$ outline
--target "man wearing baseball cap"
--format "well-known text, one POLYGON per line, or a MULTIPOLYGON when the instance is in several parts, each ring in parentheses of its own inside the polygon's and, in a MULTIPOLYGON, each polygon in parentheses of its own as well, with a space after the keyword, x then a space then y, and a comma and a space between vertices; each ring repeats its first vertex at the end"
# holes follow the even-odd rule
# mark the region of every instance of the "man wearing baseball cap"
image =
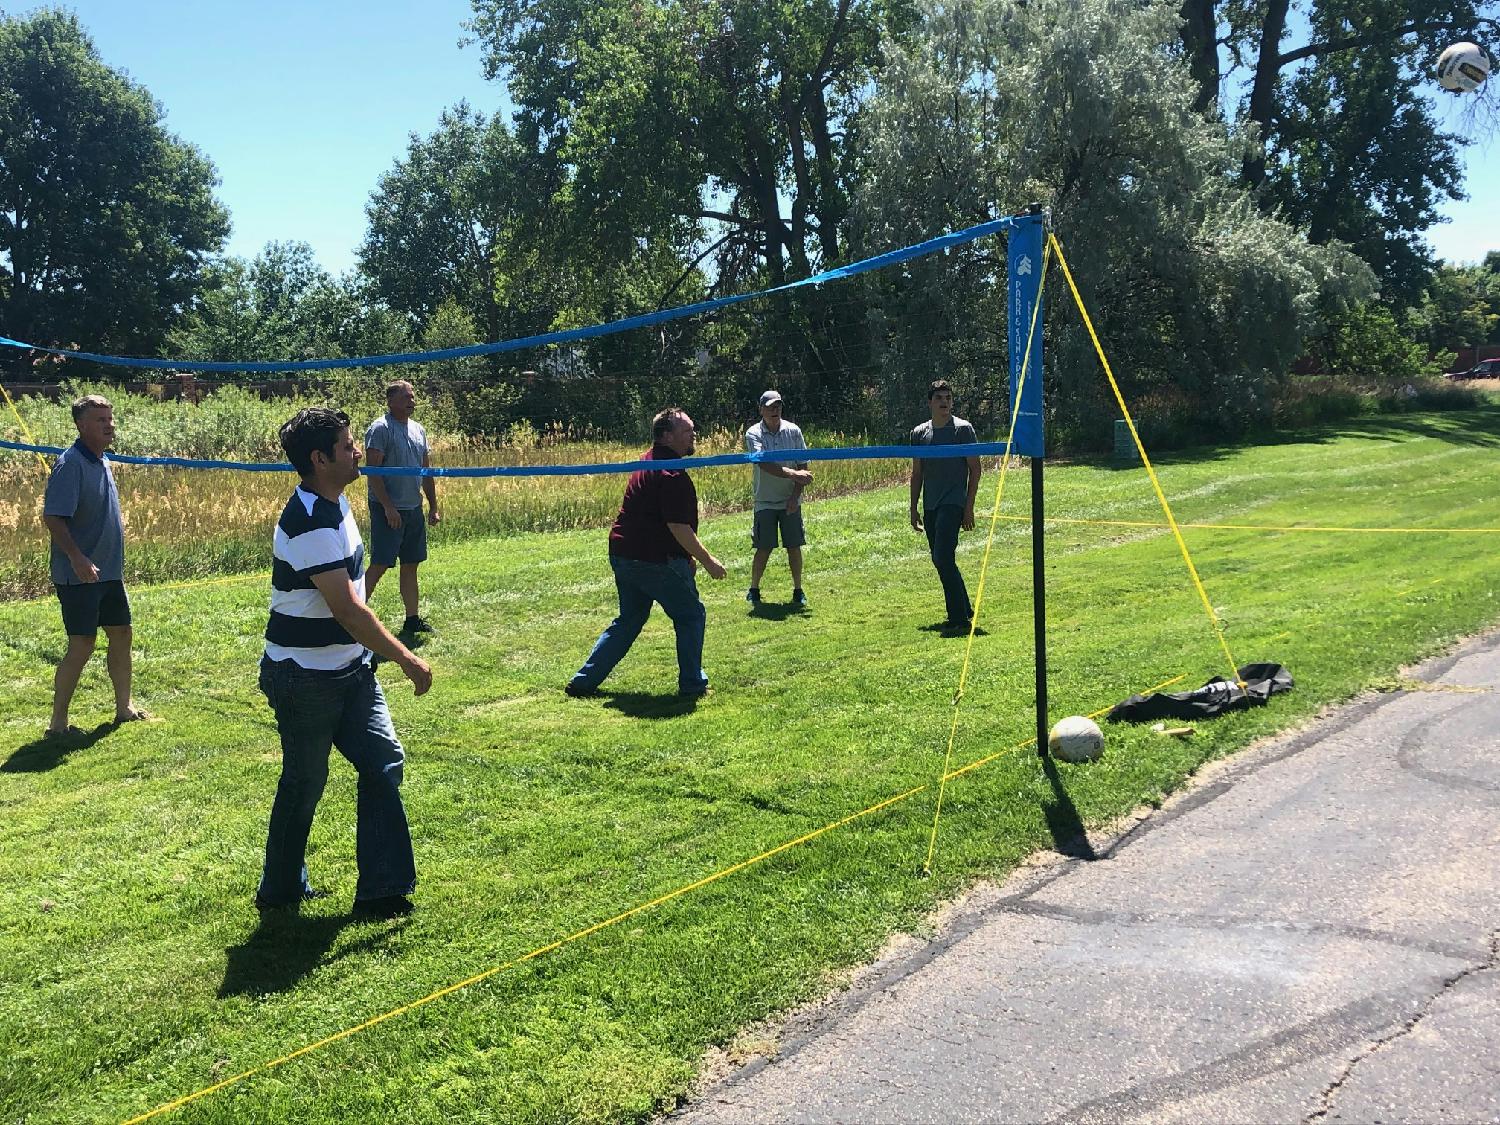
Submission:
MULTIPOLYGON (((754 548, 750 586, 746 598, 753 607, 761 604, 760 582, 771 554, 779 545, 785 547, 793 584, 792 605, 799 608, 806 606, 807 600, 802 588, 802 548, 806 540, 800 501, 802 490, 813 478, 805 463, 762 462, 753 464, 753 507, 752 544, 754 548)), ((744 437, 746 452, 808 448, 800 428, 782 417, 782 396, 775 390, 767 390, 759 398, 761 421, 750 426, 744 437)))

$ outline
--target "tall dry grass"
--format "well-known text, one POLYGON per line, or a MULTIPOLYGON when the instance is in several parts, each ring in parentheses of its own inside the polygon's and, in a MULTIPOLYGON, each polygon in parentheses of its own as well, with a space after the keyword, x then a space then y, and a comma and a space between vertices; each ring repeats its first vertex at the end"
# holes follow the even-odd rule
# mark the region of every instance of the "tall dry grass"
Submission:
MULTIPOLYGON (((292 474, 138 466, 117 463, 113 466, 126 528, 126 579, 128 583, 182 582, 269 569, 272 526, 295 482, 292 474)), ((444 520, 431 534, 434 541, 606 526, 615 516, 626 477, 619 473, 584 476, 506 477, 441 479, 437 482, 444 520)), ((46 474, 34 455, 0 450, 0 599, 39 596, 49 590, 47 532, 39 517, 46 474)), ((574 464, 614 463, 636 459, 642 451, 640 444, 572 442, 546 435, 525 446, 489 449, 438 441, 433 462, 448 466, 574 464)), ((884 486, 905 479, 907 464, 893 461, 840 461, 815 464, 816 479, 810 498, 884 486)), ((736 466, 693 472, 704 513, 734 512, 749 507, 749 468, 736 466)), ((721 431, 699 436, 698 453, 706 456, 740 449, 739 434, 721 431)), ((363 483, 356 483, 348 491, 363 529, 369 534, 363 483)), ((814 434, 809 441, 823 447, 863 443, 836 433, 814 434)))

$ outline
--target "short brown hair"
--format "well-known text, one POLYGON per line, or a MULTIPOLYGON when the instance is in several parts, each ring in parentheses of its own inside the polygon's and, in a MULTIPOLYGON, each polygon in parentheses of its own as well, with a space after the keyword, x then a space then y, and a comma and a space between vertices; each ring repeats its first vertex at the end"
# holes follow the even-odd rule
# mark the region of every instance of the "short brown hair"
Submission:
POLYGON ((394 381, 387 385, 385 393, 388 400, 400 391, 403 391, 414 394, 415 389, 412 383, 404 379, 394 381))
POLYGON ((88 394, 76 400, 71 406, 72 418, 75 423, 79 421, 86 410, 93 408, 112 409, 112 403, 102 395, 96 394, 88 394))
POLYGON ((934 380, 930 383, 927 397, 929 401, 938 393, 942 391, 947 391, 952 395, 953 389, 947 380, 941 378, 934 380))
POLYGON ((680 421, 686 417, 685 411, 678 407, 672 406, 662 410, 654 417, 652 434, 653 442, 658 442, 677 427, 680 421))

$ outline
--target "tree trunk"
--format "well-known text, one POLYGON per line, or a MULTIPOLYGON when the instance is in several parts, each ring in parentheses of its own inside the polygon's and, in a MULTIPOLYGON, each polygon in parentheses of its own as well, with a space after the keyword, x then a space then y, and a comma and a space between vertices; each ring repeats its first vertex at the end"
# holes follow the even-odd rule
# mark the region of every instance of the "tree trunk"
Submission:
POLYGON ((1244 161, 1243 174, 1247 186, 1254 190, 1264 182, 1266 171, 1266 149, 1270 142, 1274 124, 1274 93, 1282 62, 1280 47, 1284 35, 1290 0, 1270 0, 1263 20, 1254 81, 1248 107, 1248 118, 1259 126, 1260 149, 1244 161))
POLYGON ((1183 0, 1180 11, 1184 22, 1180 32, 1191 75, 1198 89, 1193 106, 1200 114, 1218 110, 1220 71, 1218 53, 1215 0, 1183 0))

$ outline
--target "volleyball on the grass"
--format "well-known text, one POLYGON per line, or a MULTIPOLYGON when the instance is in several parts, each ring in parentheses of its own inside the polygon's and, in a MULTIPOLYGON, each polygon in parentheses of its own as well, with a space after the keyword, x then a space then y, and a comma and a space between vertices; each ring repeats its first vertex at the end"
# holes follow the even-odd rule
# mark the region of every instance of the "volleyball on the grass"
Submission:
POLYGON ((1103 735, 1098 725, 1088 718, 1080 716, 1072 716, 1059 720, 1052 728, 1048 738, 1048 751, 1053 756, 1069 762, 1095 761, 1102 754, 1104 747, 1103 735))
POLYGON ((1470 92, 1479 88, 1489 76, 1491 69, 1491 60, 1484 50, 1473 42, 1461 42, 1449 46, 1440 55, 1436 70, 1440 85, 1446 90, 1456 93, 1470 92))

